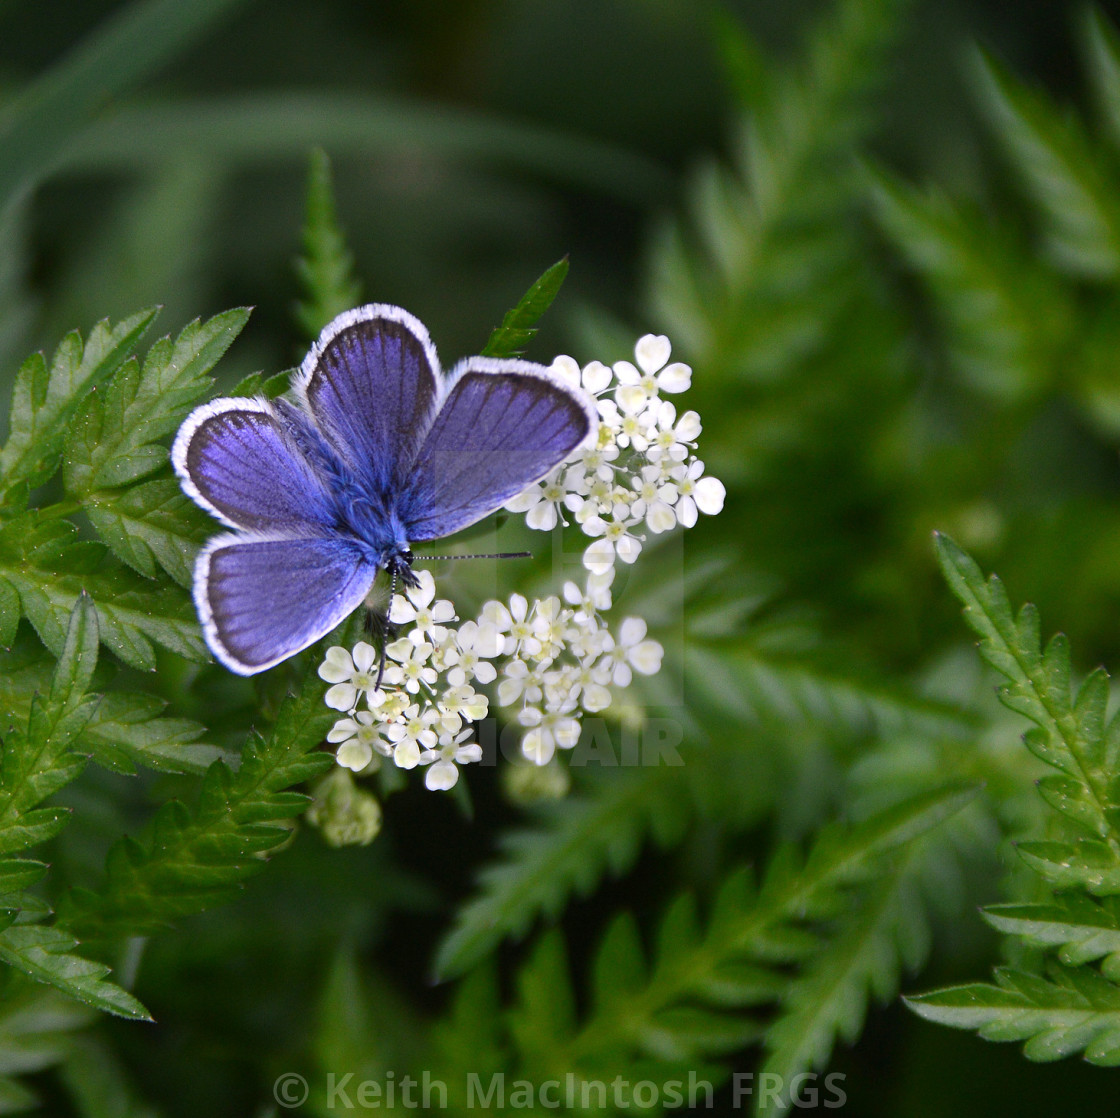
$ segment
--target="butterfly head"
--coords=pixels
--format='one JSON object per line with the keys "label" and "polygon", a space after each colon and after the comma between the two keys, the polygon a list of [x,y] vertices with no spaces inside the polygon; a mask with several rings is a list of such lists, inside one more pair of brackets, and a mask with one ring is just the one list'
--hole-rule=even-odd
{"label": "butterfly head", "polygon": [[419,585],[419,580],[412,567],[414,557],[411,550],[407,544],[396,544],[386,555],[383,561],[384,566],[394,583],[398,580],[407,587],[415,587]]}

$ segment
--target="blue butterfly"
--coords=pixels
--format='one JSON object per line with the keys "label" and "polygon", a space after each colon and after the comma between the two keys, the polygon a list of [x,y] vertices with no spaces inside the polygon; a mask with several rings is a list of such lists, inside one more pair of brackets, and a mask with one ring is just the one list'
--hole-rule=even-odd
{"label": "blue butterfly", "polygon": [[248,676],[272,667],[328,634],[364,600],[379,569],[412,583],[411,545],[449,535],[482,519],[565,460],[597,428],[598,416],[591,399],[538,364],[513,359],[467,358],[443,375],[425,326],[399,307],[376,303],[343,313],[327,326],[293,378],[294,404],[283,398],[221,398],[196,408],[183,422],[172,448],[172,463],[186,494],[234,531],[212,538],[199,553],[194,570],[193,595],[205,637],[216,658],[233,672]]}

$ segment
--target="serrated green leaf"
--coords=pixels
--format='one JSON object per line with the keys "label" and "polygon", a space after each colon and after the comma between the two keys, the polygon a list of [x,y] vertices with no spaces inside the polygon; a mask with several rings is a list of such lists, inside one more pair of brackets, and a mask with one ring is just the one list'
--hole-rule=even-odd
{"label": "serrated green leaf", "polygon": [[239,334],[250,314],[247,308],[239,308],[187,325],[173,342],[166,337],[153,344],[142,366],[135,361],[126,362],[100,392],[88,395],[66,442],[65,486],[68,493],[81,501],[90,500],[95,493],[131,484],[167,463],[167,451],[155,442],[174,430],[193,404],[212,386],[208,374]]}
{"label": "serrated green leaf", "polygon": [[69,425],[89,393],[121,367],[155,316],[156,310],[147,310],[134,315],[111,328],[106,320],[95,325],[84,345],[76,332],[67,336],[55,352],[49,370],[41,356],[35,355],[21,368],[15,383],[9,415],[10,436],[0,453],[0,497],[19,484],[40,485],[53,474],[60,463]]}
{"label": "serrated green leaf", "polygon": [[969,211],[937,192],[918,193],[879,170],[872,170],[868,174],[880,224],[912,266],[927,281],[947,332],[946,340],[953,363],[973,386],[998,399],[1014,401],[1034,396],[1052,380],[1056,359],[1073,328],[1074,310],[1066,291],[1051,272],[1038,266],[1027,248],[1018,244],[990,217]]}
{"label": "serrated green leaf", "polygon": [[516,306],[505,315],[500,326],[493,331],[481,354],[486,357],[507,358],[520,355],[536,331],[536,325],[554,301],[569,270],[569,260],[566,255],[542,274],[532,285]]}
{"label": "serrated green leaf", "polygon": [[335,763],[331,755],[318,749],[335,716],[322,700],[327,686],[309,667],[298,694],[288,697],[281,705],[277,721],[266,738],[252,738],[242,751],[241,764],[235,773],[219,760],[207,770],[195,812],[174,799],[163,804],[145,829],[141,841],[124,837],[109,849],[104,886],[99,893],[77,889],[59,905],[60,922],[83,938],[115,938],[147,932],[179,917],[221,903],[245,879],[266,865],[260,855],[281,846],[290,835],[288,819],[310,801],[292,797],[292,786],[314,778]]}
{"label": "serrated green leaf", "polygon": [[1009,903],[986,906],[982,911],[985,920],[1003,934],[1020,936],[1034,944],[1047,947],[1058,947],[1060,960],[1070,966],[1077,966],[1120,951],[1120,920],[1113,905],[1102,904],[1075,892],[1068,892],[1047,903]]}
{"label": "serrated green leaf", "polygon": [[72,953],[77,941],[59,929],[33,925],[16,925],[0,931],[0,960],[35,980],[51,986],[85,1004],[112,1014],[134,1020],[152,1020],[151,1016],[139,1001],[122,988],[103,978],[111,970],[108,966],[85,959]]}
{"label": "serrated green leaf", "polygon": [[17,629],[21,614],[19,596],[14,586],[5,579],[0,578],[0,648],[9,649],[15,639]]}
{"label": "serrated green leaf", "polygon": [[1114,190],[1093,146],[1074,116],[1061,114],[1042,93],[1020,83],[991,57],[981,54],[975,67],[990,115],[1023,180],[1045,217],[1048,246],[1055,263],[1075,275],[1096,279],[1112,278],[1120,267],[1120,212]]}
{"label": "serrated green leaf", "polygon": [[61,654],[70,612],[83,591],[88,592],[97,608],[101,641],[129,665],[149,670],[155,667],[154,641],[191,660],[208,659],[191,603],[181,591],[152,584],[126,568],[108,562],[103,545],[80,539],[74,525],[32,512],[0,526],[0,572],[19,592],[23,611],[48,649]]}
{"label": "serrated green leaf", "polygon": [[189,587],[192,581],[193,563],[201,545],[213,531],[213,523],[182,491],[176,480],[168,478],[146,481],[123,490],[108,490],[90,494],[85,501],[84,510],[97,534],[118,558],[148,578],[157,578],[161,566],[180,586]]}
{"label": "serrated green leaf", "polygon": [[329,158],[322,149],[316,148],[310,153],[305,216],[301,234],[301,255],[295,260],[295,269],[304,291],[304,298],[296,303],[296,319],[309,341],[315,339],[326,325],[341,313],[357,305],[360,300],[361,285],[354,273],[354,262],[337,216]]}

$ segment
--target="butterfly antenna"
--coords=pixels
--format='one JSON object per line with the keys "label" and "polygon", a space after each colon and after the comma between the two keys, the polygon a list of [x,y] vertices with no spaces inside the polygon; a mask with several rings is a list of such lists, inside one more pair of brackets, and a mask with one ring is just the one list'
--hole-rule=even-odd
{"label": "butterfly antenna", "polygon": [[395,566],[391,570],[391,576],[389,599],[389,605],[382,630],[381,646],[378,673],[374,688],[375,691],[380,689],[386,664],[386,653],[393,599],[397,580],[397,570]]}
{"label": "butterfly antenna", "polygon": [[449,560],[472,559],[498,559],[531,558],[533,553],[527,552],[509,552],[505,553],[472,554],[466,555],[415,555],[414,560]]}

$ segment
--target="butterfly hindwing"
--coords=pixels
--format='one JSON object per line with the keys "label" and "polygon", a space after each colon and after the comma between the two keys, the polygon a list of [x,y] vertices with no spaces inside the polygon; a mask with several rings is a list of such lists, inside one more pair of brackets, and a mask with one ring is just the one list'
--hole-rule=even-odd
{"label": "butterfly hindwing", "polygon": [[329,633],[362,602],[374,579],[377,568],[367,560],[358,544],[343,538],[307,538],[261,534],[233,533],[213,538],[199,555],[195,570],[194,597],[207,642],[220,661],[237,674],[253,674],[277,664]]}
{"label": "butterfly hindwing", "polygon": [[426,330],[418,320],[400,308],[382,304],[373,304],[342,314],[327,327],[301,367],[295,389],[326,439],[372,497],[389,495],[397,489],[430,422],[439,392],[440,377],[438,360]]}
{"label": "butterfly hindwing", "polygon": [[399,499],[399,513],[411,541],[418,542],[447,536],[483,518],[557,466],[588,437],[598,419],[590,400],[557,379],[544,367],[523,361],[475,358],[462,363],[449,376],[450,387],[417,454]]}

